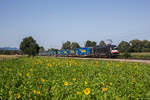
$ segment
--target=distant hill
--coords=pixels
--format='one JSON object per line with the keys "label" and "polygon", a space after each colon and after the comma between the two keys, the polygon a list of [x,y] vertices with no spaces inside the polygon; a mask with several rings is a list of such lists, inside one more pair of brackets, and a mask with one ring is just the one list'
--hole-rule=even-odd
{"label": "distant hill", "polygon": [[0,50],[20,50],[18,48],[12,47],[0,47]]}

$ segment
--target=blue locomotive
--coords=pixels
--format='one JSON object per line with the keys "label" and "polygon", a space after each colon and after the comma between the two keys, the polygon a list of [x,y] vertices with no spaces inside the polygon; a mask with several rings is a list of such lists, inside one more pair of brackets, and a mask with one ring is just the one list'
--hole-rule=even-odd
{"label": "blue locomotive", "polygon": [[115,45],[109,45],[105,46],[97,46],[93,47],[77,48],[72,50],[64,49],[66,50],[52,51],[44,52],[40,52],[39,55],[44,56],[66,56],[71,57],[75,56],[80,57],[105,57],[109,58],[116,57],[120,54],[119,53],[117,49],[117,46]]}

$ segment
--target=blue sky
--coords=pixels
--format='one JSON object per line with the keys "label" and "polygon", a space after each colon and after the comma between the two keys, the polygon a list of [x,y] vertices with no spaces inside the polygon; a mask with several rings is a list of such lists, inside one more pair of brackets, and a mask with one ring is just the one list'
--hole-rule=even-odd
{"label": "blue sky", "polygon": [[39,45],[43,46],[47,49],[48,48],[61,48],[61,44],[67,40],[72,41],[79,42],[82,47],[86,40],[93,40],[97,42],[102,40],[106,41],[108,39],[112,39],[114,44],[118,44],[122,40],[128,41],[137,38],[142,40],[145,39],[150,40],[150,0],[0,0],[0,47],[15,47],[19,48],[19,45],[23,38],[27,36],[33,36],[37,41]]}

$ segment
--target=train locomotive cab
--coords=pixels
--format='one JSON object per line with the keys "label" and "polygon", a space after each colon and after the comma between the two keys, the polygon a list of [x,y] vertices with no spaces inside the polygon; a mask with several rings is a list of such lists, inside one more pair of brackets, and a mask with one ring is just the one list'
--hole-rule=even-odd
{"label": "train locomotive cab", "polygon": [[111,53],[110,51],[110,47],[108,46],[96,46],[92,48],[92,56],[95,57],[110,57]]}
{"label": "train locomotive cab", "polygon": [[117,46],[113,45],[111,45],[111,49],[110,47],[111,53],[113,58],[117,58],[115,57],[119,56],[119,52],[117,48]]}
{"label": "train locomotive cab", "polygon": [[119,54],[119,53],[116,46],[114,45],[109,45],[105,46],[96,46],[92,48],[91,53],[93,57],[99,57],[112,58],[116,58]]}

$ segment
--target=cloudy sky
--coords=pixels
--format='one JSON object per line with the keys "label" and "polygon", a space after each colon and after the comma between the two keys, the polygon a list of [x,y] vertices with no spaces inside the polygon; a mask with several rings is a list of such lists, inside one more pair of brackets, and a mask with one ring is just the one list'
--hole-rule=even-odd
{"label": "cloudy sky", "polygon": [[82,47],[86,40],[92,40],[98,42],[102,40],[106,41],[108,39],[112,39],[114,44],[118,44],[122,40],[128,41],[132,39],[136,39],[137,38],[142,40],[145,39],[150,40],[150,0],[0,0],[0,47],[15,47],[19,48],[20,43],[24,37],[31,36],[37,41],[39,45],[43,46],[47,49],[48,48],[61,48],[61,44],[67,40],[72,41],[79,42]]}

